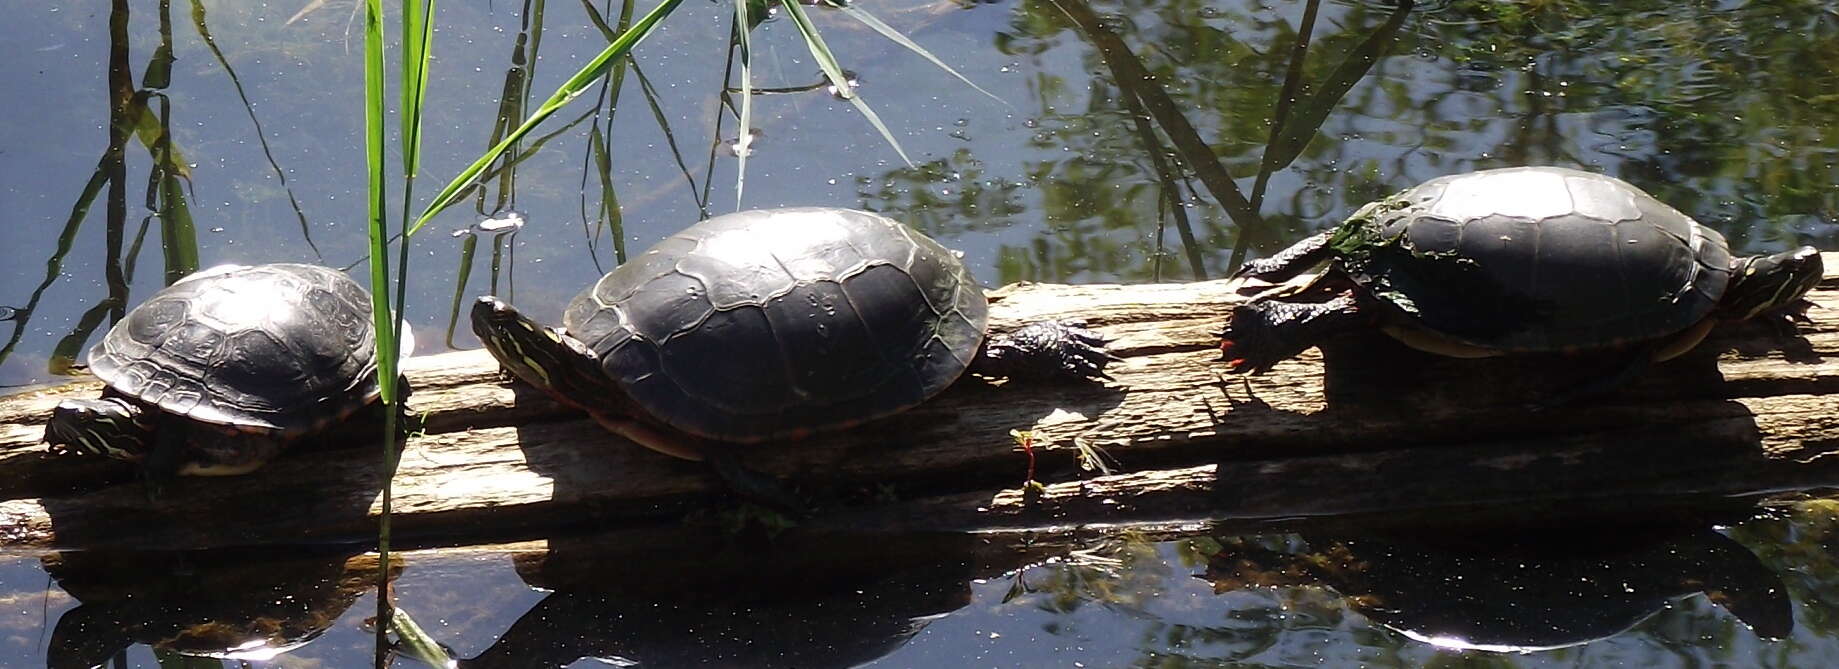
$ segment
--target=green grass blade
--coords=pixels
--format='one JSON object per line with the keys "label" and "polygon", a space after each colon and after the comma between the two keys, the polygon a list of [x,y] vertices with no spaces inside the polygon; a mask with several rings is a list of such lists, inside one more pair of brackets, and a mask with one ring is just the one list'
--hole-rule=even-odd
{"label": "green grass blade", "polygon": [[884,37],[919,55],[980,93],[1008,107],[1013,108],[1009,103],[974,83],[965,76],[925,49],[878,18],[855,5],[831,5],[867,26]]}
{"label": "green grass blade", "polygon": [[632,29],[623,34],[569,79],[517,128],[448,183],[427,207],[407,233],[411,235],[423,227],[436,215],[457,200],[496,157],[563,106],[586,91],[610,67],[614,60],[625,55],[645,37],[653,32],[660,21],[671,13],[681,4],[682,0],[666,0],[639,19]]}
{"label": "green grass blade", "polygon": [[[594,114],[594,110],[589,110],[558,129],[542,136],[528,146],[521,149],[515,157],[504,164],[489,170],[480,175],[480,181],[489,180],[497,177],[501,171],[511,168],[537,154],[546,143],[571,129]],[[368,262],[369,256],[368,252],[355,260],[340,267],[341,271],[349,271]],[[394,243],[403,237],[403,233],[399,231],[390,236],[386,244]]]}
{"label": "green grass blade", "polygon": [[403,0],[402,5],[403,53],[400,92],[400,105],[401,135],[403,143],[403,173],[411,180],[418,172],[422,125],[422,109],[425,101],[428,78],[428,67],[432,54],[434,0]]}
{"label": "green grass blade", "polygon": [[395,609],[392,616],[392,623],[397,632],[398,648],[402,654],[432,667],[440,669],[449,669],[458,665],[448,652],[426,633],[412,617],[400,609]]}
{"label": "green grass blade", "polygon": [[800,4],[796,2],[786,2],[781,5],[803,38],[809,50],[833,85],[839,96],[846,99],[854,97],[854,93],[847,84],[848,78],[844,74],[843,69],[814,26]]}
{"label": "green grass blade", "polygon": [[[748,158],[751,153],[752,133],[751,118],[753,97],[751,73],[750,29],[736,29],[739,49],[741,102],[739,113],[739,123],[734,149],[737,159],[736,186],[736,209],[741,210],[744,191],[744,178]],[[752,26],[749,15],[751,7],[748,0],[735,0],[736,26]],[[795,1],[785,5],[797,5]]]}
{"label": "green grass blade", "polygon": [[393,348],[384,346],[381,338],[393,333],[389,291],[389,269],[386,222],[386,192],[385,129],[383,27],[381,0],[365,0],[364,9],[365,34],[363,51],[365,74],[363,107],[365,119],[365,149],[368,203],[367,215],[371,264],[370,275],[374,326],[378,337],[379,381],[386,402],[392,402],[396,396],[395,358]]}
{"label": "green grass blade", "polygon": [[865,118],[883,137],[892,147],[909,168],[916,167],[893,135],[861,95],[854,95],[847,98]]}
{"label": "green grass blade", "polygon": [[852,89],[839,63],[798,2],[781,3],[788,15],[803,37],[808,48],[832,84],[832,88],[838,96],[850,101],[876,129],[910,168],[915,166],[893,135],[868,105]]}
{"label": "green grass blade", "polygon": [[[385,471],[392,471],[394,462],[395,417],[399,411],[399,397],[394,314],[390,304],[390,277],[386,221],[386,190],[384,77],[385,73],[381,0],[364,0],[364,40],[363,41],[365,145],[367,185],[367,211],[373,328],[375,333],[378,381],[386,411],[382,458]],[[383,570],[376,593],[377,625],[375,640],[375,666],[380,669],[387,665],[389,651],[388,636],[391,606],[387,584],[387,570]],[[386,477],[378,534],[378,550],[382,564],[389,564],[389,485]]]}

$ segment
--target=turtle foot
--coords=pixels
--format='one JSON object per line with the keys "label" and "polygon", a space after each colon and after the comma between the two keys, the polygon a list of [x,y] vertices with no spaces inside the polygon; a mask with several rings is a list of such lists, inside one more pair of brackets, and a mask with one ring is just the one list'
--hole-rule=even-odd
{"label": "turtle foot", "polygon": [[1029,380],[1107,380],[1112,379],[1104,370],[1109,363],[1120,359],[1105,348],[1111,340],[1085,326],[1082,320],[1062,320],[1031,323],[1009,332],[990,335],[972,370],[979,375]]}
{"label": "turtle foot", "polygon": [[1257,375],[1265,373],[1277,363],[1297,355],[1331,332],[1356,323],[1363,315],[1352,292],[1345,292],[1326,302],[1314,303],[1300,303],[1271,300],[1257,300],[1235,307],[1220,337],[1221,360],[1226,362],[1228,373]]}

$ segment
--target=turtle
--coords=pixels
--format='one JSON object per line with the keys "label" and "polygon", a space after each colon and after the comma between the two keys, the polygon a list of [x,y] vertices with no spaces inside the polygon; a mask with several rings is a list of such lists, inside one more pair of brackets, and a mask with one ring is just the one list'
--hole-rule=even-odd
{"label": "turtle", "polygon": [[1410,347],[1440,355],[1473,358],[1512,354],[1629,350],[1627,366],[1575,389],[1584,395],[1611,388],[1650,363],[1676,357],[1697,345],[1717,322],[1762,317],[1784,324],[1805,319],[1806,295],[1823,276],[1821,254],[1807,246],[1768,255],[1733,257],[1723,236],[1621,179],[1557,166],[1494,169],[1439,177],[1363,207],[1338,226],[1307,238],[1273,256],[1245,264],[1233,277],[1280,284],[1233,308],[1218,345],[1230,372],[1257,375],[1339,331],[1374,325]]}
{"label": "turtle", "polygon": [[897,220],[876,213],[842,208],[805,207],[740,211],[703,220],[669,237],[590,284],[566,306],[560,329],[538,323],[494,295],[481,296],[471,309],[472,327],[485,347],[513,376],[590,415],[610,431],[668,456],[709,462],[738,493],[779,506],[797,506],[733,463],[734,446],[794,440],[819,432],[843,429],[919,406],[969,371],[986,377],[1099,381],[1107,378],[1108,340],[1077,320],[1035,322],[1006,332],[989,333],[987,299],[957,254]]}
{"label": "turtle", "polygon": [[369,293],[344,273],[320,265],[284,264],[222,265],[187,275],[132,309],[89,352],[89,370],[106,384],[100,398],[66,400],[55,407],[44,434],[52,454],[91,454],[141,463],[151,491],[173,475],[211,476],[245,474],[262,466],[294,439],[320,431],[374,403],[380,396]]}

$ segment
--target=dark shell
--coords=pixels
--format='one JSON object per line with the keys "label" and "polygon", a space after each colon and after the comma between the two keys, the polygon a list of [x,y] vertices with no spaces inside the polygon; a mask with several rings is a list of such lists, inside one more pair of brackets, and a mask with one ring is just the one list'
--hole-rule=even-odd
{"label": "dark shell", "polygon": [[966,368],[980,347],[987,320],[987,301],[958,257],[932,240],[889,218],[866,212],[822,207],[738,212],[706,220],[675,234],[608,274],[571,301],[564,317],[565,329],[600,355],[603,370],[655,419],[691,434],[732,442],[752,442],[855,424],[916,406],[952,383]]}
{"label": "dark shell", "polygon": [[1526,167],[1483,171],[1438,178],[1409,189],[1381,206],[1366,227],[1398,245],[1375,240],[1343,259],[1350,276],[1427,328],[1470,344],[1507,351],[1549,351],[1591,348],[1660,337],[1685,329],[1707,317],[1718,303],[1730,278],[1730,254],[1723,236],[1626,182],[1604,175],[1552,167]]}
{"label": "dark shell", "polygon": [[344,274],[329,268],[294,263],[251,266],[222,266],[195,273],[156,293],[134,309],[89,352],[91,370],[117,392],[175,414],[212,424],[293,434],[312,430],[373,400],[378,394],[368,291]]}

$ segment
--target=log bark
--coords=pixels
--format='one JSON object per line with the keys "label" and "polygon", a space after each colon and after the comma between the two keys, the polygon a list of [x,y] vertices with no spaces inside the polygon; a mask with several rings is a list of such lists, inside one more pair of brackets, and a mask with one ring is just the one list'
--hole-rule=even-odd
{"label": "log bark", "polygon": [[[820,502],[805,527],[974,532],[1190,517],[1260,518],[1382,512],[1460,513],[1485,508],[1537,513],[1568,506],[1596,508],[1685,495],[1735,495],[1839,484],[1839,329],[1839,254],[1826,254],[1828,277],[1811,297],[1819,307],[1793,340],[1755,323],[1722,327],[1695,354],[1653,367],[1613,395],[1545,411],[1527,408],[1528,399],[1561,390],[1618,362],[1614,356],[1455,360],[1417,354],[1375,334],[1346,336],[1250,380],[1229,377],[1216,360],[1216,334],[1239,295],[1227,281],[1147,285],[1016,285],[993,292],[992,317],[999,328],[1041,318],[1083,318],[1114,340],[1113,383],[1033,386],[968,379],[911,412],[838,433],[747,449],[748,466],[836,496]],[[566,525],[667,527],[721,490],[700,464],[672,460],[612,436],[582,415],[505,379],[483,351],[466,351],[411,359],[405,369],[415,390],[407,409],[424,420],[393,467],[394,527],[399,545],[518,539]],[[52,458],[41,443],[44,420],[58,400],[95,395],[98,383],[80,382],[0,399],[0,551],[34,552],[60,548],[185,548],[370,541],[386,472],[369,429],[304,441],[254,475],[184,480],[151,504],[126,465],[89,458]],[[1030,430],[1041,490],[1023,494],[1028,461],[1010,431]],[[1080,445],[1098,448],[1114,464],[1109,476],[1081,470]]]}

